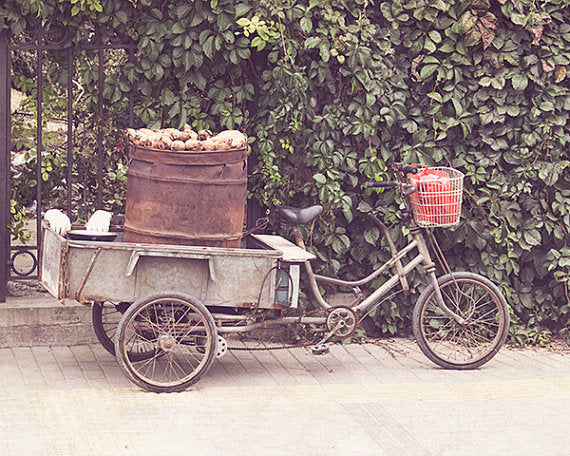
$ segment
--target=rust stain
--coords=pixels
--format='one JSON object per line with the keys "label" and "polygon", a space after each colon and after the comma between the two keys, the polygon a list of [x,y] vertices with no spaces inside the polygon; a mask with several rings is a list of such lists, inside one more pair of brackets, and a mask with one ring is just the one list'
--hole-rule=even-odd
{"label": "rust stain", "polygon": [[216,247],[239,247],[242,235],[247,185],[246,150],[215,152],[192,152],[172,154],[131,145],[130,155],[132,160],[127,175],[127,195],[125,219],[125,242],[185,245],[198,245]]}

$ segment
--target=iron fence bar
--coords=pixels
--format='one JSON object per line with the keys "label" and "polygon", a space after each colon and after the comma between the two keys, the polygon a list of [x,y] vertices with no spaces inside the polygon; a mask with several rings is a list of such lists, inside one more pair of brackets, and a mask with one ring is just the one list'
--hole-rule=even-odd
{"label": "iron fence bar", "polygon": [[7,287],[10,269],[9,263],[10,253],[10,231],[8,226],[10,219],[10,174],[11,156],[10,151],[11,133],[10,129],[11,117],[11,90],[10,77],[11,73],[10,50],[8,44],[8,33],[5,31],[0,31],[0,94],[4,101],[0,106],[0,193],[4,195],[0,200],[0,236],[1,240],[0,249],[0,302],[5,302],[7,295]]}
{"label": "iron fence bar", "polygon": [[[39,247],[41,244],[42,231],[41,226],[42,218],[41,214],[42,202],[42,170],[43,132],[43,57],[43,50],[39,49],[37,52],[37,66],[36,70],[37,84],[37,129],[36,152],[36,238],[37,256],[39,259]],[[40,34],[40,45],[43,41],[43,37]]]}
{"label": "iron fence bar", "polygon": [[65,49],[66,46],[57,43],[55,44],[26,43],[20,44],[14,43],[10,43],[8,47],[11,50],[17,50],[36,51],[40,50],[44,51],[49,50],[59,50]]}
{"label": "iron fence bar", "polygon": [[79,49],[84,50],[98,50],[102,48],[106,50],[117,50],[122,49],[126,50],[130,49],[135,50],[137,47],[137,45],[132,43],[118,44],[107,43],[107,44],[100,43],[96,44],[86,43],[79,43]]}
{"label": "iron fence bar", "polygon": [[67,167],[66,171],[67,201],[67,214],[71,219],[72,209],[72,173],[74,160],[73,153],[73,84],[74,65],[73,61],[74,57],[74,52],[72,47],[69,47],[67,51],[67,65],[68,69],[67,90],[67,140]]}
{"label": "iron fence bar", "polygon": [[102,187],[103,165],[103,131],[102,127],[103,117],[103,101],[104,67],[104,51],[101,45],[99,31],[97,31],[97,38],[99,46],[98,51],[98,111],[97,126],[98,130],[97,135],[97,203],[96,205],[97,209],[102,209]]}
{"label": "iron fence bar", "polygon": [[[129,127],[132,128],[134,127],[134,98],[133,91],[132,88],[129,92]],[[134,63],[134,48],[128,48],[128,55],[129,63]]]}

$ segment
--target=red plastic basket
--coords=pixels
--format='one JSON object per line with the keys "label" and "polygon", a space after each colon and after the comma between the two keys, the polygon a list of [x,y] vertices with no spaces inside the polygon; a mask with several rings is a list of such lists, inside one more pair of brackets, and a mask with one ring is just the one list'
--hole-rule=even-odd
{"label": "red plastic basket", "polygon": [[422,227],[440,227],[456,225],[459,221],[463,194],[463,184],[464,174],[455,169],[444,167],[423,168],[415,175],[409,174],[410,183],[416,187],[416,191],[410,197],[414,218],[417,224]]}

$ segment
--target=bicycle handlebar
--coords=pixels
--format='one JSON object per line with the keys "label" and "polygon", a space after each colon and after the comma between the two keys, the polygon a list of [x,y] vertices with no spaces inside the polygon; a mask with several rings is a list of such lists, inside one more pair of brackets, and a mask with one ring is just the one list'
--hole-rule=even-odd
{"label": "bicycle handlebar", "polygon": [[[404,164],[398,163],[393,163],[392,168],[396,173],[401,172],[405,177],[409,174],[417,174],[418,170],[415,165]],[[397,174],[398,181],[388,181],[370,182],[365,185],[369,188],[392,188],[400,186],[401,175]]]}
{"label": "bicycle handlebar", "polygon": [[397,187],[398,183],[394,181],[381,181],[377,182],[370,182],[365,185],[369,188],[390,188]]}

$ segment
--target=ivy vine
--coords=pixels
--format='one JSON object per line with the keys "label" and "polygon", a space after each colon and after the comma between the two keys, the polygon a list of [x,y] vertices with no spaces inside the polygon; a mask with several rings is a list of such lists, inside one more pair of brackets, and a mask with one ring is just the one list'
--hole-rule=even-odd
{"label": "ivy vine", "polygon": [[[138,126],[182,126],[188,122],[196,128],[245,130],[251,140],[250,195],[268,209],[280,203],[301,204],[320,202],[326,210],[310,233],[310,248],[319,253],[316,271],[338,274],[346,279],[361,276],[390,256],[377,229],[366,221],[366,214],[379,211],[387,222],[396,224],[401,217],[394,193],[365,190],[362,184],[386,173],[386,164],[393,160],[452,166],[466,173],[465,201],[461,225],[438,236],[453,265],[489,276],[503,290],[513,311],[513,340],[523,343],[543,339],[529,334],[569,335],[570,287],[570,190],[569,117],[570,11],[568,0],[417,0],[384,2],[379,0],[257,0],[235,2],[227,0],[177,2],[166,0],[6,0],[0,8],[0,25],[16,36],[29,35],[41,20],[55,33],[60,28],[74,31],[70,44],[90,35],[98,24],[101,32],[137,42],[136,60],[120,59],[104,80],[105,118],[111,129],[122,129],[126,96],[134,91]],[[412,289],[408,296],[383,303],[372,315],[381,333],[402,334],[409,330],[409,317],[418,288]],[[96,94],[92,88],[97,69],[86,52],[80,74],[85,100],[83,121],[88,124]],[[58,55],[50,55],[50,70],[61,68]],[[65,81],[65,69],[52,79],[55,87]],[[396,228],[396,240],[406,240],[408,232]]]}

